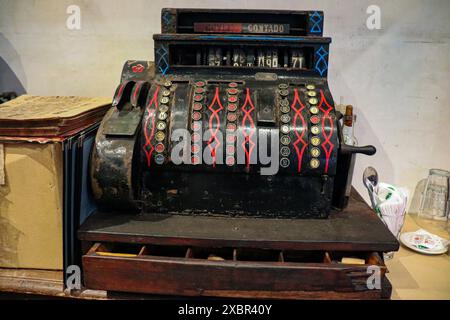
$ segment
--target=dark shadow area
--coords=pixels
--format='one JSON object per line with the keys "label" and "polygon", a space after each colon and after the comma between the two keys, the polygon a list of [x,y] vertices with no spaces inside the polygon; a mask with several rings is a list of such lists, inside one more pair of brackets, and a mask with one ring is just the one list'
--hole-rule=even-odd
{"label": "dark shadow area", "polygon": [[3,54],[0,57],[0,93],[10,92],[14,92],[18,95],[21,95],[27,93],[22,83],[19,79],[14,71],[10,67],[5,59],[7,57],[9,61],[19,61],[19,66],[20,70],[15,71],[23,71],[22,65],[20,62],[20,58],[17,52],[7,38],[0,32],[0,52]]}

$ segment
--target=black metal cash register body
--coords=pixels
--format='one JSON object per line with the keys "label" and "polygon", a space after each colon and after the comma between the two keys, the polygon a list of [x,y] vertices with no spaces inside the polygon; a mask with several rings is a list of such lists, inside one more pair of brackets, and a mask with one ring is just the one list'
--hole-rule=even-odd
{"label": "black metal cash register body", "polygon": [[[125,64],[112,107],[101,123],[91,157],[91,177],[92,191],[102,208],[84,222],[77,233],[83,247],[83,267],[84,285],[91,289],[126,292],[198,296],[287,298],[291,299],[312,298],[385,298],[391,295],[382,252],[398,250],[398,242],[371,209],[354,193],[345,209],[350,194],[351,166],[355,153],[374,154],[374,146],[358,147],[344,145],[339,120],[327,82],[330,39],[322,37],[324,15],[319,11],[290,11],[175,9],[162,9],[162,34],[155,35],[155,62],[129,61]],[[379,272],[381,286],[367,286],[369,267]],[[342,265],[342,257],[357,257],[362,264]]]}
{"label": "black metal cash register body", "polygon": [[[349,180],[348,168],[338,162],[352,153],[374,154],[374,147],[352,147],[343,145],[333,99],[327,81],[330,38],[322,37],[324,16],[321,11],[280,12],[268,11],[163,9],[162,14],[162,33],[154,35],[155,45],[155,70],[150,70],[150,63],[143,61],[130,61],[125,64],[120,83],[113,100],[113,107],[102,122],[92,159],[92,181],[94,194],[101,204],[110,208],[134,208],[149,212],[164,212],[185,214],[218,214],[259,217],[323,218],[328,216],[334,195],[335,200],[345,196],[342,191]],[[345,170],[338,175],[341,179],[336,179],[337,170]],[[270,166],[276,169],[267,171]]]}

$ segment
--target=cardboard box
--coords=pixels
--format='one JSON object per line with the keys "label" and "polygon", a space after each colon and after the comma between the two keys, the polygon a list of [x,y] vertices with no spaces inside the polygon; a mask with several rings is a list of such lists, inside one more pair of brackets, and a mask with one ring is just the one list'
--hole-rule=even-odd
{"label": "cardboard box", "polygon": [[11,268],[26,268],[62,270],[65,264],[77,263],[75,258],[77,253],[76,230],[80,224],[94,209],[87,192],[87,173],[89,153],[99,123],[105,113],[111,107],[109,98],[67,97],[60,96],[50,97],[24,95],[1,105],[0,110],[0,183],[0,267]]}
{"label": "cardboard box", "polygon": [[62,269],[63,265],[63,186],[63,155],[61,142],[54,142],[43,144],[27,142],[9,142],[3,143],[4,161],[4,184],[0,186],[0,267],[15,268]]}

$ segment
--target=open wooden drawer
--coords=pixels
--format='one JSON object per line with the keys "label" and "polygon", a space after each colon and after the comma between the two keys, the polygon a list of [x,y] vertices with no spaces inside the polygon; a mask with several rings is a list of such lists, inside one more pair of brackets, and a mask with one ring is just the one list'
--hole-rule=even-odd
{"label": "open wooden drawer", "polygon": [[[272,298],[358,298],[365,299],[390,297],[389,284],[385,278],[386,267],[377,252],[282,251],[244,248],[214,248],[107,243],[95,243],[83,257],[84,284],[87,288],[112,291],[193,296],[247,297]],[[343,257],[353,257],[363,259],[363,264],[344,264],[340,262]],[[372,281],[378,272],[380,281]],[[371,276],[370,287],[366,283]]]}

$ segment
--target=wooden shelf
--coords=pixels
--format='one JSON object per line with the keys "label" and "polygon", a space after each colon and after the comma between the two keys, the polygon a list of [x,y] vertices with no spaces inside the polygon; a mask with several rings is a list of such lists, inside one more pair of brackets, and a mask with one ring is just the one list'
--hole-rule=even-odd
{"label": "wooden shelf", "polygon": [[235,218],[222,216],[141,214],[113,213],[98,212],[90,217],[81,227],[78,232],[79,239],[83,241],[100,242],[125,242],[146,244],[230,247],[248,247],[284,250],[373,251],[384,252],[397,251],[399,246],[398,242],[378,217],[363,201],[354,190],[347,209],[341,212],[333,211],[328,219],[275,219]]}

